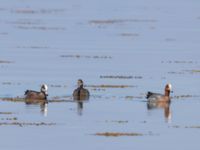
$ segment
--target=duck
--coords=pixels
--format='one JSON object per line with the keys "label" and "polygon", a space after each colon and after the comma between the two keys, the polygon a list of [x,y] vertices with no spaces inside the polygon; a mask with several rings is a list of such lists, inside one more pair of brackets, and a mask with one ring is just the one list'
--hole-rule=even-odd
{"label": "duck", "polygon": [[32,90],[26,90],[24,96],[25,94],[25,101],[27,104],[31,103],[35,103],[43,101],[43,102],[47,101],[48,92],[47,94],[48,86],[46,84],[42,84],[40,91],[40,92]]}
{"label": "duck", "polygon": [[77,83],[78,87],[78,88],[73,91],[73,99],[76,100],[89,100],[90,94],[88,90],[84,88],[84,83],[82,79],[78,79]]}
{"label": "duck", "polygon": [[148,102],[153,103],[154,103],[169,102],[169,104],[171,100],[170,98],[170,94],[172,91],[171,92],[172,88],[172,86],[170,83],[166,84],[164,91],[164,94],[149,92],[147,93],[146,97],[148,100]]}

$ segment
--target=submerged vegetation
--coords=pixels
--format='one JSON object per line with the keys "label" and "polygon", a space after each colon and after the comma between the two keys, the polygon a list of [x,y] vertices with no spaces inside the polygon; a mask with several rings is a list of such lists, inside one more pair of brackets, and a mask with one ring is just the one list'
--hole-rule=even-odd
{"label": "submerged vegetation", "polygon": [[125,136],[143,136],[143,134],[139,133],[130,133],[116,132],[104,132],[100,133],[97,133],[93,135],[100,136],[112,137]]}
{"label": "submerged vegetation", "polygon": [[108,19],[106,20],[92,20],[88,22],[91,24],[101,25],[105,25],[108,24],[106,25],[113,24],[128,23],[134,23],[141,22],[145,23],[144,22],[150,23],[158,21],[154,19]]}
{"label": "submerged vegetation", "polygon": [[10,115],[14,113],[11,112],[0,112],[0,115]]}
{"label": "submerged vegetation", "polygon": [[107,120],[104,122],[109,123],[114,123],[125,124],[129,122],[128,120],[110,120],[112,121]]}
{"label": "submerged vegetation", "polygon": [[117,75],[101,75],[100,78],[104,78],[108,79],[106,78],[111,79],[141,79],[144,77],[140,76],[135,76],[129,75],[131,76]]}
{"label": "submerged vegetation", "polygon": [[100,85],[86,85],[86,87],[99,88],[132,88],[137,86],[129,85],[110,85],[102,84]]}
{"label": "submerged vegetation", "polygon": [[186,126],[174,125],[169,127],[175,128],[179,128],[192,129],[200,129],[200,125],[196,125]]}
{"label": "submerged vegetation", "polygon": [[12,61],[2,60],[0,60],[0,64],[7,64],[14,63]]}
{"label": "submerged vegetation", "polygon": [[21,127],[28,126],[52,126],[56,125],[56,123],[52,123],[38,122],[0,122],[0,126],[17,126]]}
{"label": "submerged vegetation", "polygon": [[78,54],[74,55],[62,55],[59,57],[66,58],[80,58],[93,59],[112,59],[112,57],[110,56],[102,56],[104,55],[100,56],[96,55],[92,56],[86,55],[81,55]]}

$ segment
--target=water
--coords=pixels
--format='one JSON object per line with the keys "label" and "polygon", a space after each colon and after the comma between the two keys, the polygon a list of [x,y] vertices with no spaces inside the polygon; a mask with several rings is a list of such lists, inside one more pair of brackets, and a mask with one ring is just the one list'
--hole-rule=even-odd
{"label": "water", "polygon": [[[52,0],[45,1],[31,0],[26,1],[21,0],[4,1],[0,0],[0,98],[11,98],[22,97],[26,89],[39,90],[42,83],[49,84],[49,104],[43,108],[39,105],[27,105],[23,102],[0,101],[0,116],[1,148],[6,150],[43,149],[69,148],[74,149],[114,149],[118,150],[125,149],[170,149],[189,149],[198,150],[200,146],[198,141],[199,137],[200,92],[198,87],[200,83],[199,77],[200,73],[199,48],[200,2],[195,0],[188,1],[184,0],[163,1],[157,0],[150,2],[146,0],[108,1],[89,0],[83,1],[78,0],[68,1],[61,0],[56,2]],[[163,108],[148,110],[145,97],[147,91],[163,92],[165,84],[169,82],[173,85],[172,102],[170,106],[170,117],[166,118]],[[76,86],[76,80],[82,78],[91,94],[90,101],[83,103],[82,110],[78,104],[72,101],[71,95]],[[105,132],[134,133],[142,134],[142,136],[124,136],[114,137],[96,136],[95,134]],[[117,76],[123,76],[123,78],[114,78]],[[104,76],[112,76],[113,78],[108,78]],[[105,84],[107,87],[100,86]],[[65,100],[60,102],[57,100]]]}

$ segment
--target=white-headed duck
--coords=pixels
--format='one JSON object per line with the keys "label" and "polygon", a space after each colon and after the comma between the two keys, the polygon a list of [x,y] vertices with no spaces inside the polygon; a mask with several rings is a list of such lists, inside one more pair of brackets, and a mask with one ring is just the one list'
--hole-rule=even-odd
{"label": "white-headed duck", "polygon": [[41,100],[45,100],[46,102],[48,94],[47,92],[48,88],[49,87],[45,84],[44,83],[41,87],[41,88],[40,92],[31,90],[26,90],[24,96],[25,94],[25,99],[26,103],[30,103],[41,102]]}

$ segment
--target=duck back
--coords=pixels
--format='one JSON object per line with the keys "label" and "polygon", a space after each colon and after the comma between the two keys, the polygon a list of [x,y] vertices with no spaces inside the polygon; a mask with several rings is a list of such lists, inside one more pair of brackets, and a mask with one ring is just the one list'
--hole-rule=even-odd
{"label": "duck back", "polygon": [[25,91],[25,99],[30,99],[34,100],[32,99],[39,100],[46,100],[47,98],[45,94],[46,93],[29,90],[26,90],[28,91]]}
{"label": "duck back", "polygon": [[88,100],[90,95],[88,90],[84,88],[78,88],[74,90],[73,95],[74,100]]}

